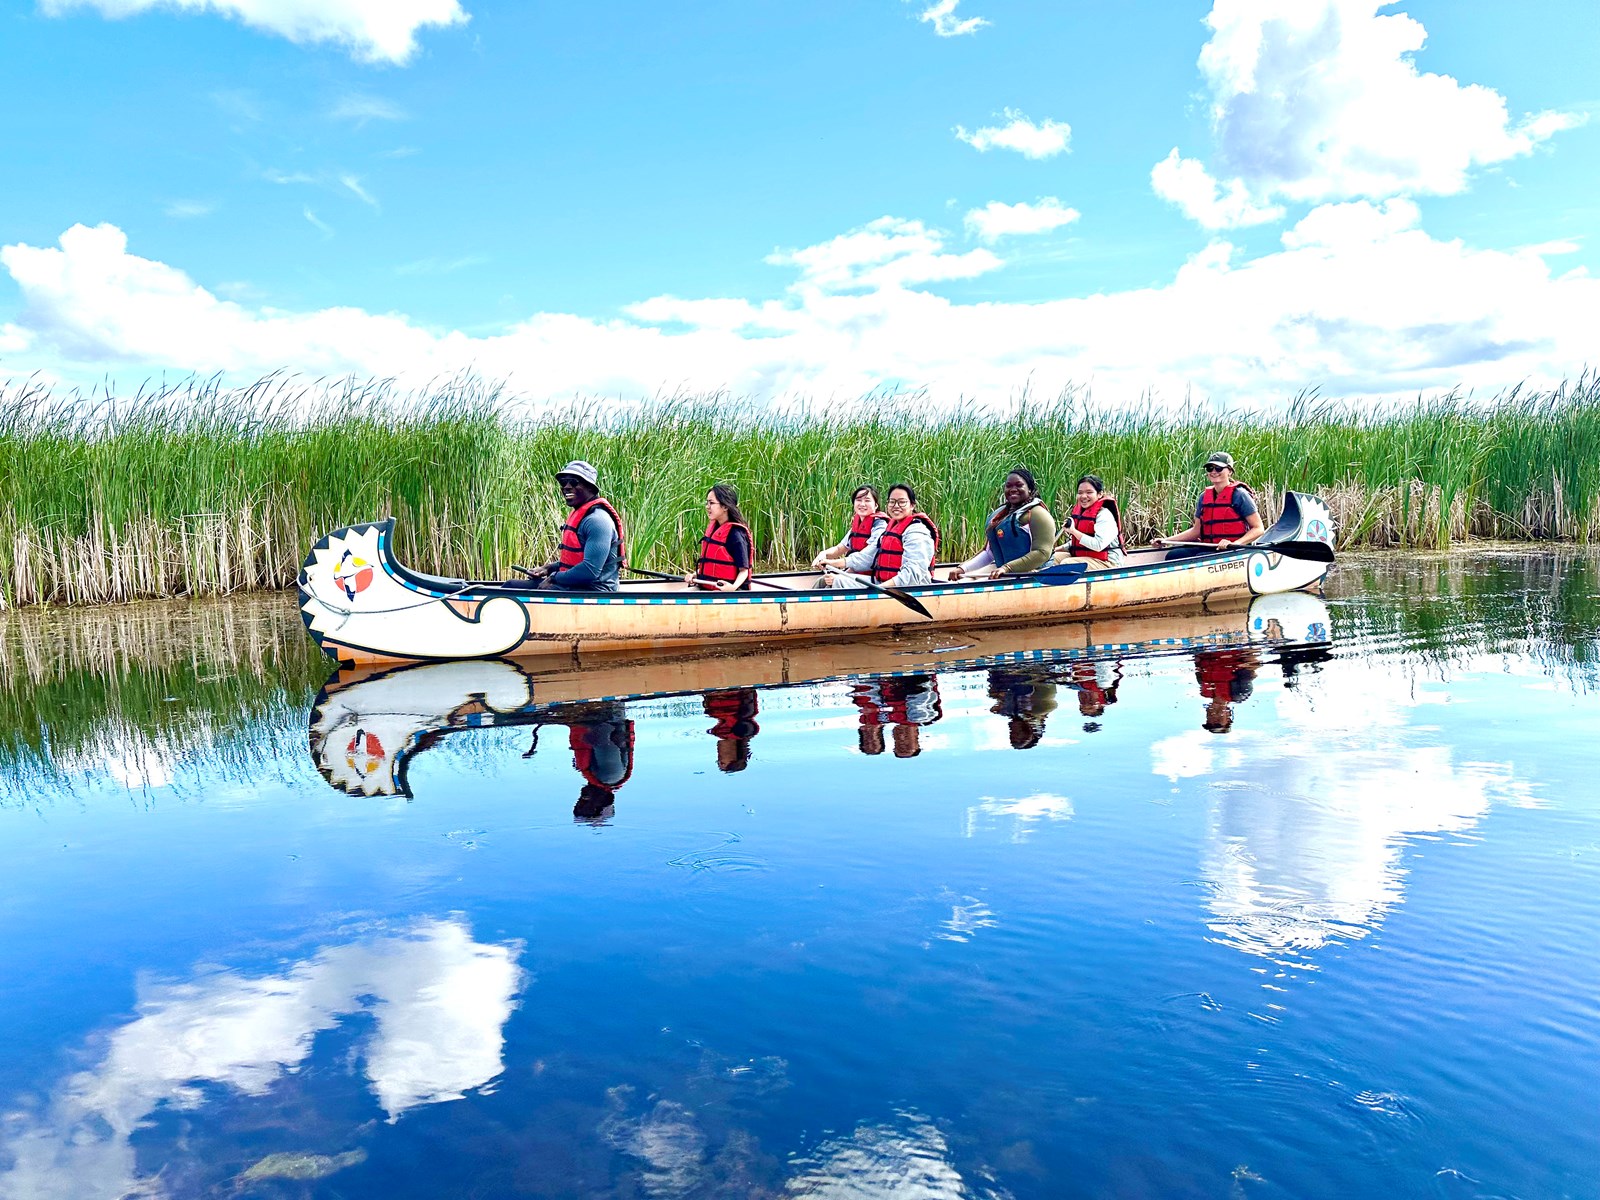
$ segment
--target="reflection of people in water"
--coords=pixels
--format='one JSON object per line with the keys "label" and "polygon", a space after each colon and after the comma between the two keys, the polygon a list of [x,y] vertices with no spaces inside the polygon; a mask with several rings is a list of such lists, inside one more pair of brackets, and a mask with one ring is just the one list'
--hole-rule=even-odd
{"label": "reflection of people in water", "polygon": [[988,693],[993,702],[990,712],[1009,719],[1009,739],[1011,748],[1021,750],[1036,747],[1043,738],[1047,716],[1057,708],[1056,685],[1043,671],[1012,667],[991,669],[988,676]]}
{"label": "reflection of people in water", "polygon": [[1255,653],[1248,649],[1202,651],[1195,655],[1195,671],[1201,694],[1208,702],[1202,728],[1218,734],[1229,732],[1233,723],[1232,705],[1250,698],[1253,690],[1253,682],[1260,663]]}
{"label": "reflection of people in water", "polygon": [[1116,661],[1074,663],[1071,668],[1070,680],[1078,695],[1079,714],[1087,719],[1083,726],[1084,732],[1097,732],[1101,727],[1099,720],[1109,705],[1116,703],[1122,676],[1121,663]]}
{"label": "reflection of people in water", "polygon": [[927,675],[909,675],[858,682],[851,687],[851,700],[859,709],[859,748],[863,754],[880,755],[885,749],[883,726],[890,726],[894,756],[911,759],[921,753],[919,727],[937,722],[942,716],[942,706],[936,677]]}
{"label": "reflection of people in water", "polygon": [[539,728],[549,723],[567,726],[574,767],[585,780],[573,811],[575,819],[595,823],[602,822],[613,813],[616,792],[631,776],[634,763],[635,726],[620,702],[610,701],[557,706],[544,713],[534,729],[532,743],[522,757],[529,758],[537,751]]}
{"label": "reflection of people in water", "polygon": [[862,754],[872,756],[881,755],[885,748],[884,729],[887,719],[880,681],[874,680],[865,680],[852,685],[850,689],[850,700],[858,709],[858,748]]}
{"label": "reflection of people in water", "polygon": [[749,688],[709,691],[702,696],[705,715],[714,719],[714,725],[707,731],[717,738],[717,764],[720,771],[727,773],[742,771],[747,767],[751,757],[750,741],[760,731],[755,719],[759,711],[757,690]]}

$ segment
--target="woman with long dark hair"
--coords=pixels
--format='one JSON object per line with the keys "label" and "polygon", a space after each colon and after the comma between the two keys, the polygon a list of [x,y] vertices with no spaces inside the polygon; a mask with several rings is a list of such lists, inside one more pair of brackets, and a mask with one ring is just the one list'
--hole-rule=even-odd
{"label": "woman with long dark hair", "polygon": [[1115,499],[1106,493],[1104,481],[1098,475],[1084,474],[1077,481],[1076,502],[1065,524],[1063,545],[1054,552],[1053,561],[1059,563],[1082,561],[1091,569],[1123,566],[1127,561],[1120,528],[1120,513]]}
{"label": "woman with long dark hair", "polygon": [[732,591],[749,590],[753,556],[753,539],[739,509],[737,490],[730,485],[718,483],[708,491],[705,504],[708,521],[695,571],[685,576],[686,584],[708,590]]}
{"label": "woman with long dark hair", "polygon": [[823,568],[827,562],[838,562],[850,554],[862,552],[887,523],[887,515],[881,511],[877,489],[870,485],[863,485],[855,489],[852,498],[852,520],[843,537],[838,543],[821,551],[812,561],[813,568]]}
{"label": "woman with long dark hair", "polygon": [[895,483],[887,491],[887,524],[864,549],[845,558],[842,565],[828,564],[828,573],[820,582],[835,588],[860,588],[869,580],[884,587],[902,587],[932,583],[931,568],[937,557],[940,537],[937,527],[930,517],[916,508],[916,492],[909,484]]}

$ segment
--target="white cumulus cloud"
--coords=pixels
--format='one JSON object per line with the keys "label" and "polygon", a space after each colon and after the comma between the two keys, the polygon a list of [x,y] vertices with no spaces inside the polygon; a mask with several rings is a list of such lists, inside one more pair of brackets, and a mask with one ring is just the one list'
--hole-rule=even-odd
{"label": "white cumulus cloud", "polygon": [[885,288],[972,277],[999,268],[1003,262],[987,250],[975,250],[962,255],[945,252],[943,235],[917,221],[885,217],[824,243],[799,250],[774,253],[765,260],[775,265],[793,265],[801,271],[797,287],[833,291],[857,288]]}
{"label": "white cumulus cloud", "polygon": [[1014,204],[992,201],[983,207],[970,210],[964,216],[965,227],[980,239],[991,244],[1004,236],[1037,234],[1049,232],[1077,221],[1081,215],[1077,210],[1066,206],[1056,197],[1043,197],[1033,204],[1022,202]]}
{"label": "white cumulus cloud", "polygon": [[300,44],[331,43],[343,46],[360,62],[405,64],[417,50],[416,33],[424,27],[447,27],[465,23],[469,18],[457,0],[40,0],[41,11],[54,17],[79,8],[91,8],[110,18],[119,19],[158,9],[200,13],[213,12]]}
{"label": "white cumulus cloud", "polygon": [[794,273],[780,298],[654,296],[608,319],[541,311],[486,337],[426,328],[403,315],[345,307],[299,312],[222,298],[177,267],[136,255],[119,228],[74,226],[53,246],[7,245],[0,257],[22,296],[22,307],[0,336],[6,371],[50,370],[89,381],[120,370],[139,378],[154,371],[220,372],[240,382],[283,368],[312,374],[398,377],[416,385],[469,368],[537,401],[584,394],[647,398],[664,387],[708,391],[724,388],[757,398],[854,398],[889,385],[926,386],[933,404],[970,398],[1001,403],[1030,381],[1032,394],[1048,396],[1070,383],[1089,384],[1104,403],[1136,402],[1142,394],[1271,404],[1312,385],[1327,395],[1402,397],[1460,386],[1492,391],[1522,381],[1541,386],[1569,377],[1593,359],[1593,330],[1600,325],[1600,283],[1580,270],[1551,268],[1565,245],[1491,251],[1433,238],[1418,227],[1415,203],[1398,199],[1318,206],[1286,232],[1280,249],[1244,261],[1227,241],[1210,244],[1159,286],[1030,302],[954,299],[937,293],[938,284],[983,276],[1004,262],[988,248],[951,254],[944,234],[919,222],[887,217],[815,245],[774,253],[768,261]]}
{"label": "white cumulus cloud", "polygon": [[1195,159],[1182,158],[1175,147],[1151,172],[1152,186],[1157,195],[1174,204],[1190,218],[1210,231],[1257,224],[1282,218],[1284,211],[1280,206],[1256,203],[1241,179],[1232,179],[1225,188],[1213,179],[1203,163]]}
{"label": "white cumulus cloud", "polygon": [[1016,151],[1031,159],[1044,159],[1068,151],[1072,127],[1068,123],[1047,119],[1037,124],[1016,109],[1006,108],[1003,113],[1008,123],[1002,126],[985,126],[971,132],[958,125],[954,131],[957,138],[983,153],[996,148]]}
{"label": "white cumulus cloud", "polygon": [[1172,155],[1152,173],[1157,192],[1210,229],[1265,220],[1274,199],[1304,202],[1462,192],[1473,170],[1528,154],[1556,133],[1582,122],[1579,115],[1546,111],[1513,120],[1504,97],[1491,88],[1420,70],[1413,57],[1425,47],[1426,31],[1417,20],[1376,0],[1217,0],[1206,21],[1213,32],[1198,61],[1209,90],[1218,168],[1227,185],[1215,183],[1201,163]]}
{"label": "white cumulus cloud", "polygon": [[991,23],[982,17],[956,18],[955,12],[960,0],[938,0],[919,15],[919,21],[933,24],[936,35],[940,37],[950,37],[971,34]]}

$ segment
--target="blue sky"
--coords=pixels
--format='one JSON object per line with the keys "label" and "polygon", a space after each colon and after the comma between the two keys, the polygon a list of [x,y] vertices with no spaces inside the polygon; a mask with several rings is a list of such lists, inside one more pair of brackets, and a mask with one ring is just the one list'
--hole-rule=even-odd
{"label": "blue sky", "polygon": [[279,368],[315,375],[397,375],[410,384],[470,368],[537,399],[581,394],[632,399],[678,389],[837,400],[896,385],[989,401],[1086,385],[1102,403],[1193,395],[1223,403],[1270,403],[1310,386],[1332,396],[1381,397],[1572,378],[1591,361],[1600,310],[1594,230],[1600,210],[1600,92],[1588,72],[1600,31],[1590,2],[1244,0],[1090,3],[957,0],[553,4],[494,0],[10,0],[0,11],[10,90],[0,147],[10,185],[0,197],[0,374],[83,383],[219,372],[236,382]]}

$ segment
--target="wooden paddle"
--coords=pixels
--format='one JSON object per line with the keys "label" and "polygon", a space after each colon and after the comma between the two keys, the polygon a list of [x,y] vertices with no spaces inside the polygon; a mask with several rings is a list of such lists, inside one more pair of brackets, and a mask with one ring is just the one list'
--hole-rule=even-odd
{"label": "wooden paddle", "polygon": [[[859,580],[866,590],[886,595],[928,619],[933,619],[933,614],[916,598],[897,588],[889,587],[874,581],[868,576],[850,572],[839,572],[851,574],[853,578]],[[766,586],[779,586],[769,584]]]}
{"label": "wooden paddle", "polygon": [[[629,566],[625,568],[632,573],[662,580],[680,583],[684,582],[682,576]],[[793,589],[761,579],[752,574],[750,581],[753,585],[758,585],[776,590],[789,591]]]}
{"label": "wooden paddle", "polygon": [[867,576],[856,576],[864,585],[867,590],[881,593],[889,596],[910,609],[929,619],[933,619],[932,614],[921,602],[904,591],[878,583]]}
{"label": "wooden paddle", "polygon": [[[866,589],[887,595],[926,618],[933,619],[932,613],[918,600],[897,588],[886,587],[866,577],[856,576],[863,584]],[[682,583],[682,577],[635,567],[627,567],[629,571],[639,575],[675,582]],[[793,591],[793,589],[752,576],[751,582],[774,590]]]}

